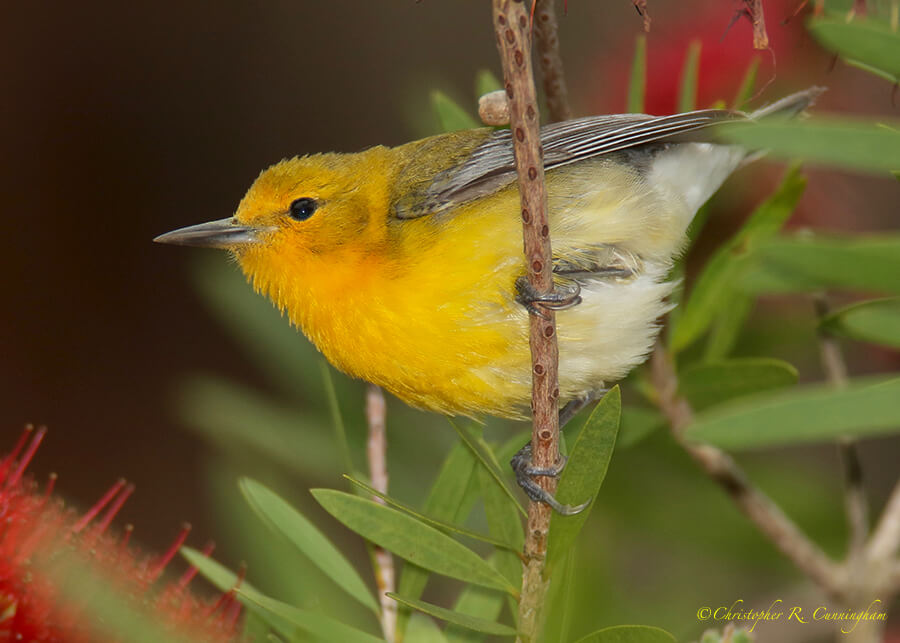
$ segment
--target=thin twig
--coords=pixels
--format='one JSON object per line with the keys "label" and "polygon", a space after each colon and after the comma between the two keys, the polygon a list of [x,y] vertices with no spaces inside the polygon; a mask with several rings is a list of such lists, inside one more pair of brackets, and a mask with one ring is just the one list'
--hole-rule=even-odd
{"label": "thin twig", "polygon": [[[864,551],[869,532],[869,508],[865,493],[862,468],[856,439],[848,438],[840,439],[838,446],[843,467],[845,487],[845,505],[849,531],[848,554],[848,566],[851,574],[860,575],[864,574],[863,559]],[[821,361],[826,378],[836,389],[846,388],[848,379],[846,363],[837,340],[820,327],[818,334]],[[829,306],[824,294],[814,297],[814,304],[817,316],[821,320],[825,318],[829,311]]]}
{"label": "thin twig", "polygon": [[[494,25],[504,73],[505,87],[510,104],[510,119],[522,211],[523,233],[529,283],[539,294],[552,291],[551,250],[540,139],[540,122],[531,61],[531,39],[528,10],[521,0],[494,0],[492,4]],[[530,344],[532,363],[532,408],[533,414],[532,457],[535,467],[553,467],[559,460],[558,396],[558,352],[554,312],[548,309],[545,316],[530,315]],[[519,605],[518,627],[523,641],[535,641],[540,628],[540,613],[546,594],[548,582],[543,573],[551,512],[550,506],[532,501],[528,510],[522,592]],[[555,492],[556,478],[541,475],[535,481],[551,493]]]}
{"label": "thin twig", "polygon": [[571,119],[572,115],[568,99],[568,92],[559,48],[558,27],[553,0],[535,0],[534,25],[535,40],[543,84],[550,121],[562,121]]}
{"label": "thin twig", "polygon": [[[867,555],[870,561],[888,561],[894,559],[900,551],[900,481],[895,486],[884,508],[880,518],[873,532],[868,546]],[[897,583],[900,587],[900,575],[898,575]]]}
{"label": "thin twig", "polygon": [[769,45],[769,40],[765,24],[762,0],[744,0],[746,11],[753,27],[753,46],[755,49],[762,50],[768,49]]}
{"label": "thin twig", "polygon": [[693,420],[693,411],[687,401],[678,394],[678,380],[670,359],[664,348],[659,343],[654,352],[651,363],[651,375],[657,394],[659,408],[668,419],[675,439],[714,481],[719,484],[741,510],[773,544],[780,551],[829,595],[838,600],[844,600],[844,591],[842,584],[843,576],[841,568],[824,554],[818,546],[808,539],[771,499],[754,487],[731,457],[716,447],[691,443],[684,439],[684,431]]}
{"label": "thin twig", "polygon": [[[366,393],[366,415],[368,428],[367,449],[367,458],[372,486],[382,494],[387,494],[388,486],[386,418],[386,402],[382,389],[372,384],[367,384]],[[397,603],[387,596],[387,592],[394,592],[396,587],[394,561],[391,553],[376,545],[373,549],[373,562],[375,570],[375,577],[381,609],[381,626],[386,641],[394,642],[396,634],[397,612]],[[373,496],[374,501],[384,504],[384,500],[377,496]]]}

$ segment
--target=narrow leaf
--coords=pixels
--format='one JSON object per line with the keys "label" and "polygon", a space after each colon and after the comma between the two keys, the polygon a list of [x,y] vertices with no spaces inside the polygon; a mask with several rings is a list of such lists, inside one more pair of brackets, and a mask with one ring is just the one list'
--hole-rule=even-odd
{"label": "narrow leaf", "polygon": [[314,488],[311,492],[325,510],[350,529],[370,541],[419,566],[437,573],[468,582],[517,594],[517,590],[492,566],[474,552],[440,531],[403,513],[370,500],[334,490]]}
{"label": "narrow leaf", "polygon": [[[478,482],[473,474],[477,463],[472,451],[460,440],[453,447],[448,454],[430,490],[423,507],[424,512],[441,521],[456,523],[462,523],[470,512]],[[430,572],[408,562],[403,567],[398,586],[398,590],[401,595],[418,598],[426,586]],[[412,611],[401,606],[398,612],[397,628],[398,640],[402,641]]]}
{"label": "narrow leaf", "polygon": [[769,239],[760,244],[746,272],[741,275],[741,286],[750,292],[759,293],[813,292],[825,288],[857,290],[900,294],[900,235],[884,235],[867,237],[843,238],[803,234]]}
{"label": "narrow leaf", "polygon": [[623,625],[603,629],[592,633],[580,639],[575,643],[677,643],[677,639],[671,634],[659,628],[649,626]]}
{"label": "narrow leaf", "polygon": [[724,124],[716,128],[718,133],[726,140],[755,149],[765,149],[771,156],[789,160],[798,159],[863,171],[887,172],[900,168],[900,134],[897,130],[898,124],[886,125],[864,121],[840,120],[817,117],[802,121],[767,120]]}
{"label": "narrow leaf", "polygon": [[635,52],[632,63],[628,92],[627,109],[628,113],[643,113],[644,109],[644,102],[646,83],[646,36],[642,34],[637,36],[635,46]]}
{"label": "narrow leaf", "polygon": [[[614,448],[621,414],[621,399],[619,387],[617,385],[606,394],[588,418],[572,447],[566,466],[561,476],[557,491],[557,499],[564,504],[576,505],[596,498],[606,474]],[[573,545],[574,541],[590,514],[592,506],[573,516],[552,515],[548,540],[548,554],[551,565],[557,562]]]}
{"label": "narrow leaf", "polygon": [[477,431],[472,427],[459,425],[452,420],[449,421],[465,444],[469,447],[474,455],[489,472],[496,482],[515,504],[522,515],[526,517],[527,513],[523,508],[514,494],[505,483],[503,474],[493,452]]}
{"label": "narrow leaf", "polygon": [[[493,622],[499,617],[503,604],[504,596],[492,590],[468,584],[461,592],[454,606],[453,611]],[[448,643],[475,643],[484,639],[484,635],[464,627],[449,624],[444,632]]]}
{"label": "narrow leaf", "polygon": [[701,50],[701,42],[698,40],[692,40],[688,47],[682,71],[678,102],[678,108],[679,112],[688,112],[694,110],[696,105],[697,86],[698,82]]}
{"label": "narrow leaf", "polygon": [[842,17],[830,16],[809,21],[809,32],[826,48],[835,52],[849,62],[859,63],[863,68],[869,68],[895,83],[900,82],[900,35],[886,23],[874,19],[857,18],[850,23]]}
{"label": "narrow leaf", "polygon": [[386,594],[399,603],[453,624],[484,633],[499,636],[513,636],[517,634],[516,630],[508,626],[457,612],[415,599],[406,598],[390,592]]}
{"label": "narrow leaf", "polygon": [[432,107],[438,119],[442,131],[446,132],[450,132],[481,127],[482,125],[475,120],[472,116],[446,95],[436,90],[431,93],[431,99]]}
{"label": "narrow leaf", "polygon": [[760,62],[760,56],[754,56],[747,68],[735,97],[733,104],[733,109],[738,110],[744,110],[753,93],[757,74]]}
{"label": "narrow leaf", "polygon": [[485,468],[479,466],[478,475],[483,497],[485,511],[490,533],[497,538],[514,545],[514,547],[506,550],[500,550],[495,553],[494,559],[495,565],[514,587],[521,586],[522,562],[517,553],[523,549],[524,537],[521,518],[517,511],[515,506],[503,492],[497,486]]}
{"label": "narrow leaf", "polygon": [[354,485],[364,490],[369,494],[383,500],[386,504],[407,514],[446,533],[454,533],[474,539],[498,547],[515,551],[520,550],[521,546],[470,530],[459,525],[437,519],[418,511],[394,498],[380,492],[371,486],[350,476],[345,475],[344,478]]}
{"label": "narrow leaf", "polygon": [[[182,546],[180,552],[189,564],[197,568],[198,572],[222,592],[228,592],[234,589],[238,583],[238,576],[219,563],[200,552],[190,547]],[[287,636],[292,636],[295,628],[279,616],[273,615],[263,610],[254,602],[248,600],[249,596],[259,597],[264,595],[245,580],[240,583],[241,592],[237,593],[237,598],[272,628]]]}
{"label": "narrow leaf", "polygon": [[[441,630],[437,623],[431,618],[420,612],[413,612],[409,620],[406,635],[411,643],[448,643],[448,639]],[[398,638],[398,641],[403,640]]]}
{"label": "narrow leaf", "polygon": [[324,359],[320,359],[319,364],[329,409],[331,415],[334,434],[345,472],[350,472],[355,470],[353,464],[349,446],[346,435],[346,431],[335,388],[330,366]]}
{"label": "narrow leaf", "polygon": [[835,439],[844,436],[862,437],[900,431],[900,378],[851,378],[848,388],[839,390],[830,385],[822,384],[793,389],[787,392],[765,393],[753,397],[724,404],[697,415],[694,422],[685,432],[689,439],[710,443],[726,449],[740,449]]}
{"label": "narrow leaf", "polygon": [[493,73],[493,72],[487,69],[481,69],[476,74],[475,86],[476,90],[476,97],[479,97],[483,95],[503,88],[503,85]]}
{"label": "narrow leaf", "polygon": [[368,588],[354,568],[324,534],[320,531],[304,516],[276,494],[255,480],[244,478],[239,483],[240,489],[251,508],[261,517],[268,527],[285,537],[327,576],[352,597],[377,614],[380,610]]}
{"label": "narrow leaf", "polygon": [[788,171],[777,191],[754,211],[740,231],[713,255],[694,284],[689,297],[672,331],[670,345],[673,352],[679,352],[694,342],[707,330],[729,299],[729,294],[734,287],[736,278],[746,269],[748,255],[759,242],[775,234],[784,224],[792,213],[805,187],[806,181],[799,173],[799,168],[795,167]]}
{"label": "narrow leaf", "polygon": [[[347,625],[340,621],[325,615],[321,610],[310,610],[297,608],[254,591],[249,591],[243,588],[238,588],[238,595],[265,612],[277,617],[290,626],[326,641],[339,641],[343,643],[384,643],[384,639],[372,635]],[[294,632],[282,632],[291,637]]]}
{"label": "narrow leaf", "polygon": [[735,290],[728,295],[730,301],[721,308],[719,313],[714,321],[705,347],[703,359],[708,362],[724,359],[733,351],[744,326],[753,309],[754,303],[754,298],[743,291]]}
{"label": "narrow leaf", "polygon": [[894,298],[866,301],[849,306],[834,312],[822,321],[822,327],[830,333],[836,334],[858,340],[889,346],[900,349],[900,298]]}
{"label": "narrow leaf", "polygon": [[679,384],[680,392],[690,403],[693,408],[699,411],[732,399],[763,391],[787,387],[796,383],[798,378],[797,370],[790,363],[771,358],[742,358],[710,362],[692,365],[679,374]]}

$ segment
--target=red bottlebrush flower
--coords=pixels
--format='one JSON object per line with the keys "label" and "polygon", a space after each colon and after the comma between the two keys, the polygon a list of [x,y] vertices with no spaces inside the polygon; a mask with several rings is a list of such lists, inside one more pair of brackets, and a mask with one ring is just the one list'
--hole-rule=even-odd
{"label": "red bottlebrush flower", "polygon": [[[730,105],[736,94],[744,74],[753,59],[760,58],[756,89],[760,89],[775,77],[782,86],[796,90],[798,73],[818,61],[819,49],[806,34],[801,16],[788,20],[802,0],[771,0],[765,3],[770,49],[761,51],[753,48],[752,25],[742,14],[743,3],[717,0],[702,0],[666,14],[661,6],[647,38],[647,77],[644,112],[651,114],[670,114],[676,112],[682,74],[689,43],[695,40],[700,42],[701,50],[696,102],[696,108],[707,108],[722,99]],[[585,82],[585,86],[597,86],[598,94],[591,100],[589,113],[620,112],[625,107],[634,39],[639,26],[636,22],[634,31],[622,30],[618,42],[606,43],[598,53],[592,74],[603,82]],[[774,87],[762,97],[762,102],[781,97]],[[609,51],[623,52],[621,56],[610,56]]]}
{"label": "red bottlebrush flower", "polygon": [[161,556],[142,555],[129,545],[130,526],[119,537],[108,530],[113,519],[134,488],[121,479],[85,514],[80,515],[52,495],[53,475],[43,491],[24,472],[44,437],[45,429],[25,431],[12,453],[0,461],[0,642],[59,643],[101,643],[132,640],[199,641],[237,641],[239,605],[231,592],[211,604],[189,593],[187,585],[197,570],[191,569],[176,583],[158,583],[165,568],[188,536],[189,526],[184,527],[170,549]]}

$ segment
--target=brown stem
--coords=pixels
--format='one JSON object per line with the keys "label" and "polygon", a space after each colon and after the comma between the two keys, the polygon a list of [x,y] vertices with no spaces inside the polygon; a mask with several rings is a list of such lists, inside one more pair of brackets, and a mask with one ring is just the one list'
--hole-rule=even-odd
{"label": "brown stem", "polygon": [[[527,276],[532,287],[539,293],[549,293],[553,286],[551,267],[552,257],[546,205],[547,201],[541,152],[539,114],[531,61],[531,38],[528,9],[522,0],[493,0],[493,20],[504,73],[505,87],[510,105],[510,119],[521,204]],[[532,363],[532,410],[533,414],[532,453],[533,464],[538,467],[553,467],[559,459],[558,395],[558,351],[554,312],[547,309],[545,317],[534,315],[530,316],[530,344]],[[524,555],[526,560],[519,609],[520,641],[535,641],[540,628],[540,612],[547,590],[544,568],[551,511],[550,506],[532,501],[529,505]],[[555,493],[556,481],[554,477],[542,476],[534,480],[546,490]]]}
{"label": "brown stem", "polygon": [[716,447],[691,443],[684,438],[684,431],[693,420],[693,412],[687,401],[678,394],[678,381],[669,356],[659,343],[654,352],[651,363],[651,375],[658,398],[657,402],[660,409],[669,420],[674,438],[712,479],[722,487],[740,509],[774,545],[780,551],[833,598],[842,600],[844,595],[842,570],[791,521],[771,499],[754,487],[731,457]]}
{"label": "brown stem", "polygon": [[[387,494],[388,486],[386,418],[386,402],[382,389],[372,384],[367,384],[366,393],[366,415],[368,428],[367,447],[367,458],[372,486],[382,494]],[[396,587],[394,564],[392,554],[379,546],[373,546],[373,562],[375,570],[375,577],[381,609],[381,626],[386,641],[394,642],[396,634],[397,612],[397,603],[387,596],[387,592],[394,592]],[[375,495],[374,501],[384,504],[382,499]]]}
{"label": "brown stem", "polygon": [[[840,439],[838,446],[843,467],[845,486],[845,503],[849,532],[848,555],[848,564],[851,574],[864,575],[865,571],[863,558],[865,546],[869,533],[869,510],[863,482],[863,473],[856,440],[850,438]],[[824,373],[828,381],[837,389],[846,388],[848,379],[846,363],[837,340],[825,331],[821,329],[818,334],[820,353]],[[814,304],[817,315],[820,320],[827,316],[830,307],[824,295],[819,295],[814,298]]]}
{"label": "brown stem", "polygon": [[769,48],[769,41],[765,23],[762,0],[744,0],[747,13],[751,21],[753,28],[753,45],[755,49],[763,50]]}
{"label": "brown stem", "polygon": [[550,121],[562,121],[571,119],[572,115],[568,100],[568,93],[561,56],[559,49],[558,26],[553,0],[534,0],[536,4],[534,15],[534,34],[543,84]]}

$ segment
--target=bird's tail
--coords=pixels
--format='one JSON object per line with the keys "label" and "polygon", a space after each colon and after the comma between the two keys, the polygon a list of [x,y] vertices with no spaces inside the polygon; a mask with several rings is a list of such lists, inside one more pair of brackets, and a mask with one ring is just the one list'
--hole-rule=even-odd
{"label": "bird's tail", "polygon": [[825,87],[814,86],[804,90],[787,96],[757,110],[749,114],[750,118],[755,120],[775,116],[790,118],[802,112],[809,107],[814,104],[817,98],[826,91]]}

